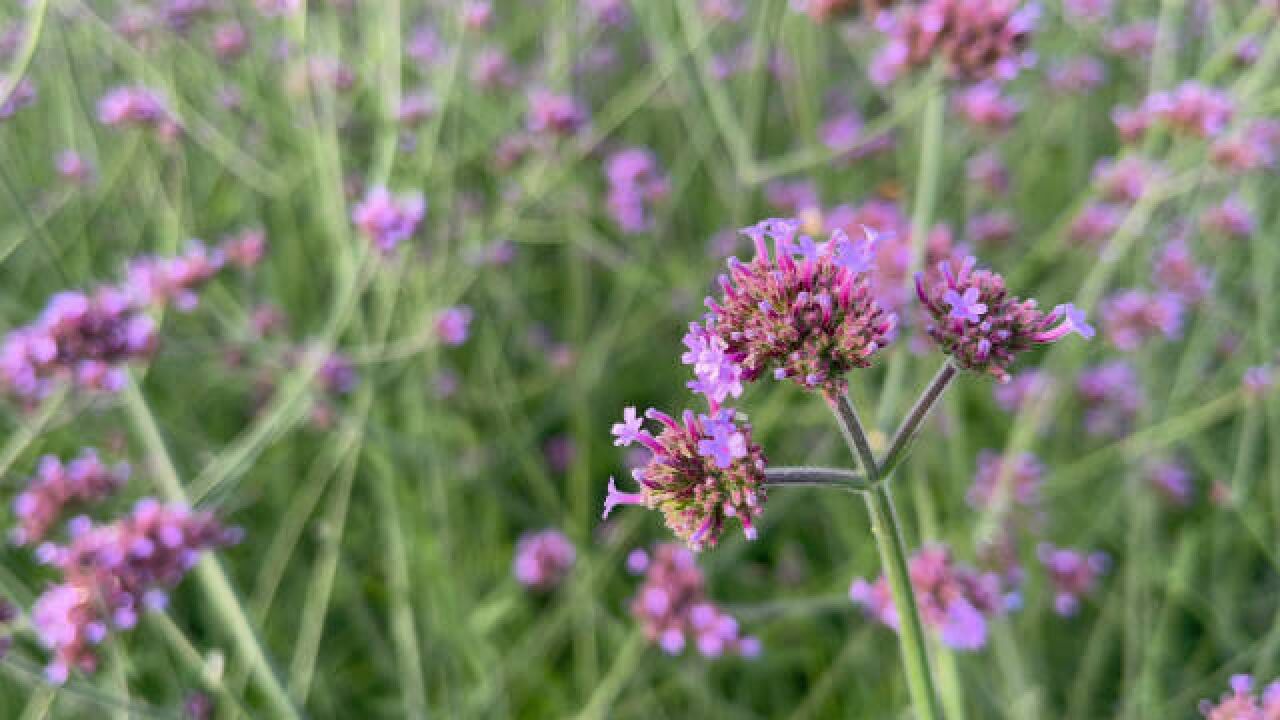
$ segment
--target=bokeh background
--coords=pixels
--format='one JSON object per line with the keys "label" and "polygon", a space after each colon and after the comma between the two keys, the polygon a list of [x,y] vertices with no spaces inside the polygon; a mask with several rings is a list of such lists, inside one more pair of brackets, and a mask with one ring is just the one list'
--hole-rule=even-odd
{"label": "bokeh background", "polygon": [[[941,54],[880,84],[884,49],[904,33],[847,3],[773,0],[494,0],[258,0],[7,0],[0,14],[0,315],[7,332],[36,322],[56,292],[122,282],[131,258],[184,254],[195,237],[230,258],[200,289],[194,307],[151,308],[159,346],[130,362],[120,387],[93,390],[62,379],[35,396],[7,382],[0,459],[6,503],[31,483],[42,454],[71,459],[86,445],[133,470],[123,489],[86,512],[105,523],[145,496],[184,499],[244,531],[174,588],[167,606],[101,643],[98,669],[53,686],[29,609],[59,575],[15,543],[0,551],[0,590],[19,610],[0,672],[2,717],[289,717],[279,697],[308,717],[737,718],[910,717],[895,637],[848,598],[851,581],[881,573],[864,508],[856,496],[821,488],[774,490],[753,543],[735,531],[696,558],[710,599],[761,645],[758,657],[662,652],[631,611],[643,578],[627,571],[629,554],[673,540],[656,513],[625,507],[600,520],[607,481],[635,461],[609,434],[625,407],[694,408],[680,341],[729,256],[753,252],[735,229],[772,216],[799,216],[813,233],[863,223],[885,232],[890,286],[929,260],[969,251],[1006,276],[1015,294],[1084,307],[1100,333],[1023,356],[1011,386],[964,374],[950,390],[894,484],[910,547],[945,544],[958,563],[1001,575],[1008,602],[977,651],[932,648],[949,717],[1190,719],[1238,673],[1253,673],[1258,689],[1278,673],[1280,404],[1269,389],[1277,351],[1276,132],[1280,35],[1274,3],[1239,0],[1044,1],[1026,46],[995,49],[1025,65],[1008,82],[951,77]],[[822,400],[789,383],[760,382],[737,401],[773,464],[852,464]],[[850,386],[879,446],[944,358],[922,338],[920,316],[904,301],[899,340]],[[352,216],[376,187],[425,199],[425,218],[387,252]],[[1070,616],[1036,550],[1043,542],[1109,558]],[[564,533],[574,561],[536,588],[516,577],[519,538],[545,529]],[[1013,464],[1028,452],[1030,495],[976,503],[969,494],[984,451]],[[118,88],[146,89],[160,109],[133,95],[103,103]]]}

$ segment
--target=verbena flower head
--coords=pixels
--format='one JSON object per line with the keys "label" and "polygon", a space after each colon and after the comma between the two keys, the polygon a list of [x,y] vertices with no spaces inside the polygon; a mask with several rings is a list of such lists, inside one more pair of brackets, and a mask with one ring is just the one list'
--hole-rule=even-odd
{"label": "verbena flower head", "polygon": [[215,276],[223,266],[225,259],[220,249],[210,249],[198,240],[191,240],[185,254],[174,256],[143,256],[136,258],[129,263],[123,288],[139,306],[173,306],[182,311],[189,311],[195,308],[198,302],[197,290]]}
{"label": "verbena flower head", "polygon": [[993,385],[993,396],[998,406],[1006,412],[1018,412],[1031,400],[1053,391],[1054,385],[1052,377],[1047,373],[1038,369],[1032,368],[1016,373],[1009,382]]}
{"label": "verbena flower head", "polygon": [[1106,200],[1131,205],[1137,203],[1152,184],[1163,179],[1164,173],[1161,168],[1138,156],[1129,156],[1120,159],[1106,158],[1099,161],[1093,170],[1093,180]]}
{"label": "verbena flower head", "polygon": [[73,668],[90,673],[98,667],[94,647],[102,642],[110,629],[124,630],[134,627],[142,610],[163,608],[167,600],[166,591],[177,584],[206,551],[237,543],[241,537],[240,530],[226,528],[207,512],[196,512],[179,505],[164,505],[151,498],[139,501],[130,514],[108,525],[94,526],[86,517],[72,520],[70,543],[64,546],[45,544],[37,552],[43,563],[56,567],[62,574],[62,581],[48,589],[34,603],[30,618],[40,640],[54,655],[45,672],[50,682],[63,683]]}
{"label": "verbena flower head", "polygon": [[87,184],[94,176],[93,166],[76,151],[68,149],[59,152],[55,157],[54,165],[56,171],[60,177],[68,182],[78,185]]}
{"label": "verbena flower head", "polygon": [[1097,436],[1119,437],[1128,433],[1145,401],[1145,395],[1138,374],[1130,364],[1121,359],[1081,371],[1077,383],[1077,389],[1085,408],[1084,425],[1087,433]]}
{"label": "verbena flower head", "polygon": [[975,476],[966,497],[970,505],[976,508],[992,508],[997,502],[1005,504],[1015,503],[1025,507],[1034,507],[1039,503],[1040,489],[1044,473],[1044,466],[1033,453],[1023,453],[1013,457],[1009,463],[1005,462],[1002,454],[991,450],[984,450],[979,453]]}
{"label": "verbena flower head", "polygon": [[1155,22],[1150,20],[1140,20],[1129,24],[1118,26],[1108,31],[1104,37],[1104,45],[1108,51],[1114,54],[1134,59],[1142,59],[1150,56],[1154,48],[1157,34],[1157,26]]}
{"label": "verbena flower head", "polygon": [[1162,459],[1149,462],[1145,469],[1145,478],[1152,488],[1171,504],[1184,507],[1190,504],[1193,498],[1194,490],[1194,485],[1191,471],[1182,463],[1173,459]]}
{"label": "verbena flower head", "polygon": [[638,233],[648,230],[651,225],[649,207],[665,198],[670,190],[670,183],[652,152],[644,148],[634,147],[614,152],[605,162],[605,173],[609,184],[607,207],[615,222],[625,233]]}
{"label": "verbena flower head", "polygon": [[[949,549],[939,545],[930,545],[919,550],[909,561],[909,572],[923,622],[937,633],[944,644],[956,650],[971,651],[981,649],[987,642],[989,619],[1004,614],[1007,604],[999,577],[996,573],[983,573],[955,561]],[[873,584],[857,578],[850,587],[850,598],[872,617],[898,632],[899,620],[887,578],[881,576]]]}
{"label": "verbena flower head", "polygon": [[438,339],[447,346],[459,346],[465,343],[469,336],[470,326],[473,316],[473,311],[469,306],[459,305],[440,311],[437,315],[435,321],[435,332]]}
{"label": "verbena flower head", "polygon": [[628,561],[628,565],[646,572],[644,582],[631,604],[631,612],[638,621],[646,637],[669,655],[680,655],[690,643],[705,657],[714,658],[731,653],[751,657],[759,654],[760,644],[757,638],[742,635],[736,619],[721,610],[707,597],[705,577],[696,564],[695,557],[688,549],[674,544],[664,544],[655,548],[651,559],[646,555],[643,563]]}
{"label": "verbena flower head", "polygon": [[1110,563],[1109,557],[1103,552],[1086,553],[1074,550],[1054,547],[1046,542],[1037,547],[1037,556],[1047,573],[1055,592],[1054,611],[1063,616],[1074,616],[1079,608],[1081,600],[1095,592],[1101,577],[1108,570]]}
{"label": "verbena flower head", "polygon": [[586,106],[571,95],[554,93],[544,89],[536,89],[529,93],[529,112],[527,120],[527,127],[530,132],[541,134],[549,134],[565,136],[574,134],[586,126],[590,119],[590,113]]}
{"label": "verbena flower head", "polygon": [[909,70],[927,65],[939,56],[944,60],[949,74],[959,79],[974,81],[990,79],[1009,80],[1034,59],[1027,49],[1039,12],[1035,5],[1022,6],[1020,0],[927,0],[918,4],[905,4],[897,14],[882,13],[876,24],[888,37],[888,42],[872,61],[869,77],[877,84],[888,84]]}
{"label": "verbena flower head", "polygon": [[990,131],[1001,131],[1010,129],[1022,110],[1022,102],[1004,96],[1002,86],[994,82],[989,81],[977,83],[955,93],[953,100],[953,108],[971,124],[978,128]]}
{"label": "verbena flower head", "polygon": [[415,192],[393,196],[385,187],[375,187],[369,191],[365,198],[352,210],[352,221],[362,233],[384,254],[389,254],[402,242],[413,235],[426,213],[426,203],[421,193]]}
{"label": "verbena flower head", "polygon": [[1253,692],[1253,676],[1242,674],[1232,675],[1229,681],[1230,691],[1222,695],[1216,703],[1206,699],[1199,703],[1199,712],[1208,720],[1280,720],[1280,682],[1273,682],[1266,687],[1260,697]]}
{"label": "verbena flower head", "polygon": [[24,490],[16,496],[12,506],[18,525],[10,533],[11,540],[18,545],[28,545],[40,542],[49,530],[60,518],[64,510],[70,505],[96,503],[108,497],[124,485],[129,476],[130,468],[126,463],[111,467],[104,464],[94,449],[88,448],[65,465],[57,456],[49,455],[40,459],[35,476],[31,478]]}
{"label": "verbena flower head", "polygon": [[[685,355],[685,364],[694,364],[700,391],[714,397],[727,383],[752,382],[768,373],[778,380],[788,378],[806,388],[842,393],[848,383],[844,377],[851,369],[869,367],[876,352],[886,344],[897,318],[884,311],[873,296],[869,276],[875,244],[874,234],[851,238],[840,230],[821,244],[800,233],[797,219],[774,219],[742,230],[753,240],[757,254],[749,264],[731,258],[729,274],[720,278],[722,298],[706,300],[709,311],[702,326],[691,329],[692,338],[722,354],[722,365],[711,375],[705,355],[686,337],[691,353]],[[767,242],[770,238],[775,246],[772,257]],[[736,376],[731,367],[742,368]]]}
{"label": "verbena flower head", "polygon": [[1243,239],[1251,237],[1256,232],[1257,222],[1252,211],[1239,196],[1233,194],[1225,198],[1222,202],[1207,209],[1201,217],[1201,225],[1207,231],[1216,235],[1232,239]]}
{"label": "verbena flower head", "polygon": [[634,408],[627,408],[622,422],[614,425],[615,445],[625,446],[638,442],[652,453],[647,463],[632,472],[641,490],[635,493],[620,492],[611,477],[605,503],[604,518],[618,505],[642,505],[662,512],[668,527],[694,550],[716,546],[729,518],[736,518],[748,540],[758,536],[752,519],[761,514],[766,497],[764,485],[766,460],[761,448],[752,442],[750,425],[731,409],[721,408],[713,403],[712,413],[696,415],[687,409],[678,421],[659,411],[651,409],[644,416],[660,424],[663,429],[655,436],[649,433]]}
{"label": "verbena flower head", "polygon": [[576,552],[574,545],[562,532],[555,530],[546,530],[524,535],[517,544],[513,566],[513,574],[518,582],[525,586],[538,591],[546,591],[558,586],[565,578],[575,562]]}
{"label": "verbena flower head", "polygon": [[1060,93],[1075,94],[1082,94],[1097,88],[1107,80],[1106,65],[1094,56],[1078,56],[1058,61],[1048,69],[1048,81],[1050,88]]}
{"label": "verbena flower head", "polygon": [[[20,110],[34,103],[37,97],[36,87],[30,78],[22,77],[15,84],[10,95],[3,104],[0,104],[0,121],[9,119]],[[4,74],[0,72],[0,85],[6,78]]]}
{"label": "verbena flower head", "polygon": [[936,273],[918,273],[916,277],[916,293],[933,320],[926,332],[958,367],[976,372],[989,374],[1001,381],[1008,381],[1008,369],[1017,355],[1037,345],[1052,343],[1074,332],[1087,339],[1093,337],[1094,331],[1085,321],[1084,313],[1069,304],[1057,306],[1051,313],[1040,313],[1034,300],[1023,300],[1009,294],[1001,276],[989,270],[975,268],[976,260],[970,256],[954,270],[949,262],[940,263]]}
{"label": "verbena flower head", "polygon": [[1153,337],[1162,336],[1167,339],[1177,338],[1181,333],[1185,303],[1180,295],[1170,292],[1149,292],[1137,289],[1126,289],[1115,292],[1104,300],[1101,306],[1104,334],[1109,342],[1118,349],[1127,352],[1136,350]]}
{"label": "verbena flower head", "polygon": [[122,86],[109,91],[98,101],[98,120],[109,127],[143,127],[155,130],[163,137],[170,138],[177,134],[180,128],[165,102],[160,95],[148,88],[137,86]]}

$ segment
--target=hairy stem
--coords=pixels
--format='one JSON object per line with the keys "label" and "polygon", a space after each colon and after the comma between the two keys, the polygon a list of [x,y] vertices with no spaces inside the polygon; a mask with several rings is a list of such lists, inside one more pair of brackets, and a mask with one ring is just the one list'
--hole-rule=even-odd
{"label": "hairy stem", "polygon": [[958,371],[956,367],[948,360],[937,372],[895,433],[887,453],[878,466],[881,474],[888,477],[904,458],[917,432]]}
{"label": "hairy stem", "polygon": [[770,467],[765,471],[766,487],[832,487],[857,492],[864,492],[871,488],[864,476],[851,471],[837,468],[813,467]]}
{"label": "hairy stem", "polygon": [[899,620],[898,638],[912,706],[920,720],[940,720],[944,718],[930,667],[923,628],[908,571],[907,554],[899,520],[890,493],[890,489],[880,474],[855,409],[844,394],[829,393],[827,399],[851,453],[860,460],[872,481],[871,488],[864,496],[871,519],[872,532],[888,579],[894,604]]}

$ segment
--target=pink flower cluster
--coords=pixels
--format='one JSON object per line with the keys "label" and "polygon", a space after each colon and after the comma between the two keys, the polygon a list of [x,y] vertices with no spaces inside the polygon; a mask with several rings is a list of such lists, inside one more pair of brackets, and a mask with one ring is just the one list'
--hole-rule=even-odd
{"label": "pink flower cluster", "polygon": [[[882,309],[873,295],[868,272],[872,267],[875,237],[869,232],[855,240],[842,231],[833,232],[828,242],[818,243],[808,236],[799,234],[799,222],[793,219],[769,220],[743,230],[753,241],[757,255],[748,265],[731,258],[729,275],[720,277],[721,299],[706,299],[709,310],[703,326],[694,325],[685,340],[690,349],[683,361],[693,365],[697,378],[693,388],[719,401],[727,394],[739,394],[741,381],[752,382],[771,370],[774,379],[791,379],[806,388],[820,388],[825,392],[842,392],[847,382],[843,376],[853,368],[868,367],[874,354],[886,344],[897,319]],[[766,239],[773,239],[774,252],[771,258]]]}
{"label": "pink flower cluster", "polygon": [[49,588],[36,600],[31,613],[32,624],[40,640],[54,655],[46,670],[47,678],[56,685],[65,681],[72,668],[91,673],[98,667],[94,647],[103,641],[110,629],[127,630],[135,625],[141,610],[163,608],[167,601],[166,591],[177,584],[206,551],[238,543],[241,531],[224,527],[208,512],[195,512],[178,505],[164,505],[153,499],[140,500],[129,515],[108,525],[94,526],[86,517],[72,520],[69,545],[42,544],[38,552],[41,561],[62,571],[62,581]]}
{"label": "pink flower cluster", "polygon": [[590,113],[586,106],[571,95],[555,93],[544,89],[535,89],[529,93],[529,112],[526,125],[531,133],[566,136],[575,134],[587,125],[590,119]]}
{"label": "pink flower cluster", "polygon": [[1103,318],[1104,335],[1113,346],[1125,353],[1139,349],[1147,340],[1159,335],[1172,340],[1181,334],[1185,303],[1179,295],[1166,291],[1153,293],[1135,289],[1127,289],[1116,292],[1103,301],[1100,312]]}
{"label": "pink flower cluster", "polygon": [[1199,712],[1208,720],[1280,720],[1280,681],[1273,682],[1266,687],[1260,697],[1253,692],[1253,677],[1245,674],[1231,676],[1229,683],[1230,691],[1221,696],[1217,703],[1207,699],[1200,701]]}
{"label": "pink flower cluster", "polygon": [[1155,122],[1162,122],[1174,132],[1204,139],[1220,137],[1227,128],[1235,114],[1235,102],[1226,92],[1202,85],[1194,81],[1187,81],[1172,91],[1153,93],[1146,98],[1141,106],[1135,109],[1123,106],[1117,107],[1112,114],[1123,141],[1130,142],[1140,139]]}
{"label": "pink flower cluster", "polygon": [[58,520],[66,508],[74,503],[96,503],[112,495],[125,484],[131,471],[127,463],[110,467],[105,464],[94,449],[87,448],[65,465],[57,456],[47,455],[40,459],[35,476],[31,478],[24,490],[16,496],[12,506],[18,525],[10,533],[11,541],[18,545],[28,545],[40,542],[49,530]]}
{"label": "pink flower cluster", "polygon": [[604,518],[618,505],[641,505],[661,511],[670,530],[695,550],[716,546],[728,518],[737,518],[747,539],[755,539],[757,533],[752,519],[762,513],[765,500],[764,475],[766,460],[761,447],[752,442],[750,425],[733,411],[712,403],[711,415],[699,414],[686,410],[679,421],[657,410],[649,409],[644,416],[661,424],[663,429],[656,437],[643,429],[643,421],[632,407],[626,408],[623,421],[614,425],[615,445],[627,446],[637,441],[652,453],[646,464],[633,470],[633,477],[641,487],[638,493],[620,492],[611,477],[605,503]]}
{"label": "pink flower cluster", "polygon": [[1037,345],[1055,342],[1073,331],[1088,339],[1095,331],[1085,322],[1084,313],[1070,304],[1060,305],[1048,314],[1038,311],[1035,300],[1023,300],[1008,294],[1002,276],[985,269],[975,269],[976,260],[970,256],[955,271],[949,262],[939,263],[937,273],[919,273],[916,277],[917,295],[933,320],[927,329],[928,336],[961,368],[989,374],[1003,382],[1009,379],[1008,369],[1017,355]]}
{"label": "pink flower cluster", "polygon": [[1191,471],[1182,463],[1173,459],[1160,459],[1148,463],[1145,469],[1145,478],[1149,485],[1164,499],[1173,505],[1185,507],[1191,504],[1194,492],[1194,485]]}
{"label": "pink flower cluster", "polygon": [[1242,131],[1224,136],[1215,141],[1211,149],[1211,160],[1219,167],[1232,172],[1241,173],[1275,167],[1280,153],[1280,121],[1272,119],[1258,119],[1247,124]]}
{"label": "pink flower cluster", "polygon": [[1077,392],[1085,407],[1084,426],[1087,433],[1097,436],[1121,437],[1131,430],[1138,413],[1145,402],[1145,395],[1138,375],[1130,364],[1122,360],[1115,360],[1083,371],[1078,375]]}
{"label": "pink flower cluster", "polygon": [[699,653],[708,658],[715,658],[730,653],[751,657],[757,656],[761,650],[758,638],[741,635],[737,620],[718,608],[707,596],[705,577],[696,564],[694,555],[687,549],[671,543],[655,547],[652,559],[633,553],[627,564],[633,567],[647,566],[646,578],[631,605],[631,612],[639,622],[646,637],[670,655],[680,655],[691,639]]}
{"label": "pink flower cluster", "polygon": [[887,35],[887,43],[873,60],[869,72],[874,83],[886,86],[910,70],[928,65],[937,57],[944,58],[950,75],[964,80],[1011,79],[1033,60],[1027,49],[1038,15],[1036,5],[1021,6],[1020,0],[927,0],[918,4],[906,4],[896,13],[881,13],[876,26]]}
{"label": "pink flower cluster", "polygon": [[[183,312],[193,310],[198,304],[198,290],[218,273],[224,267],[225,255],[222,248],[210,249],[197,240],[192,240],[184,254],[170,257],[141,256],[128,263],[124,285],[137,305],[163,307],[171,305]],[[234,245],[239,241],[232,239],[229,243]]]}
{"label": "pink flower cluster", "polygon": [[163,99],[153,90],[139,86],[122,86],[110,90],[99,100],[97,108],[99,121],[110,127],[135,127],[153,129],[162,139],[172,139],[181,131],[180,126]]}
{"label": "pink flower cluster", "polygon": [[987,81],[974,84],[955,93],[952,103],[955,110],[971,124],[978,128],[995,132],[1007,130],[1012,127],[1022,109],[1022,104],[1016,100],[1006,97],[1001,86],[994,82]]}
{"label": "pink flower cluster", "polygon": [[534,590],[544,591],[549,590],[561,584],[571,569],[576,559],[576,550],[571,541],[561,532],[554,529],[523,535],[517,544],[512,572],[519,583]]}
{"label": "pink flower cluster", "polygon": [[436,336],[443,344],[450,346],[459,346],[465,343],[469,335],[470,325],[473,318],[473,311],[469,306],[459,305],[442,310],[436,316],[434,328]]}
{"label": "pink flower cluster", "polygon": [[639,233],[650,229],[649,207],[667,197],[670,190],[670,183],[652,152],[644,148],[634,147],[615,152],[605,161],[605,173],[609,184],[607,207],[614,221],[624,233]]}
{"label": "pink flower cluster", "polygon": [[1215,235],[1232,239],[1245,239],[1251,237],[1256,230],[1257,222],[1255,215],[1238,195],[1230,195],[1221,202],[1206,209],[1200,219],[1201,225],[1204,230]]}
{"label": "pink flower cluster", "polygon": [[1050,66],[1047,77],[1050,88],[1060,93],[1083,94],[1099,87],[1106,81],[1107,75],[1106,66],[1097,58],[1090,56],[1079,56],[1059,61]]}
{"label": "pink flower cluster", "polygon": [[[973,651],[986,646],[989,620],[1004,614],[1010,601],[1005,597],[999,575],[989,572],[984,573],[955,561],[949,549],[940,545],[929,545],[917,551],[909,561],[909,573],[923,623],[935,631],[943,643],[956,650]],[[851,600],[865,610],[868,615],[895,631],[899,630],[899,620],[887,578],[881,576],[872,584],[860,578],[854,581],[849,592]]]}
{"label": "pink flower cluster", "polygon": [[[0,121],[6,120],[12,117],[20,110],[34,103],[37,97],[36,85],[28,77],[22,77],[15,84],[9,96],[0,107]],[[0,85],[4,82],[5,76],[0,73]]]}
{"label": "pink flower cluster", "polygon": [[978,454],[976,474],[966,497],[971,506],[981,509],[990,509],[1000,504],[1015,503],[1026,508],[1038,505],[1040,489],[1045,471],[1043,464],[1032,453],[1022,453],[1012,458],[1010,463],[1006,464],[1002,454],[991,450],[983,450]]}
{"label": "pink flower cluster", "polygon": [[400,243],[413,235],[426,214],[426,203],[421,193],[415,192],[393,196],[385,187],[375,187],[368,192],[363,200],[352,209],[352,221],[365,237],[383,254],[391,254]]}
{"label": "pink flower cluster", "polygon": [[1108,556],[1101,552],[1086,553],[1074,550],[1054,547],[1046,542],[1037,547],[1037,556],[1046,570],[1055,592],[1054,609],[1061,616],[1072,616],[1078,611],[1081,599],[1096,591],[1100,578],[1109,569],[1110,561]]}

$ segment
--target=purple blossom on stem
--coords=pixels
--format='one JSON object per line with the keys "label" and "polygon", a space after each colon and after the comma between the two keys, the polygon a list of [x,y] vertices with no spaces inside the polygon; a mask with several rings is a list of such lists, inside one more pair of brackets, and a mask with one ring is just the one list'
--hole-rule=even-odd
{"label": "purple blossom on stem", "polygon": [[461,305],[444,309],[437,314],[435,321],[435,333],[441,342],[449,346],[459,346],[465,343],[469,336],[469,331],[473,316],[473,311],[469,306]]}
{"label": "purple blossom on stem", "polygon": [[35,476],[31,478],[26,487],[14,500],[13,507],[18,526],[11,531],[11,540],[18,545],[28,545],[40,542],[67,507],[73,504],[97,503],[114,494],[128,480],[130,469],[126,463],[110,467],[103,463],[94,449],[86,448],[76,458],[65,464],[56,456],[48,455],[40,459]]}
{"label": "purple blossom on stem", "polygon": [[680,655],[690,643],[705,657],[714,658],[729,654],[753,657],[760,652],[760,643],[756,638],[742,635],[737,621],[710,601],[707,595],[705,577],[696,564],[695,557],[688,549],[672,544],[656,546],[650,561],[646,556],[646,577],[631,605],[631,613],[639,623],[645,636],[669,655]]}
{"label": "purple blossom on stem", "polygon": [[426,203],[421,193],[410,193],[394,196],[384,187],[374,187],[352,211],[352,221],[362,233],[384,254],[389,254],[403,241],[413,235],[426,213]]}
{"label": "purple blossom on stem", "polygon": [[737,518],[749,540],[756,536],[752,518],[763,512],[765,458],[760,447],[751,442],[751,426],[731,410],[714,406],[711,415],[698,415],[686,410],[679,421],[651,408],[645,416],[661,424],[663,430],[655,437],[642,428],[631,431],[625,417],[622,429],[615,426],[615,434],[641,444],[652,453],[647,463],[632,472],[641,489],[635,493],[620,492],[610,477],[604,508],[604,518],[618,505],[641,505],[661,511],[669,528],[693,549],[715,546],[722,532],[726,518]]}
{"label": "purple blossom on stem", "polygon": [[1086,553],[1074,550],[1055,547],[1045,542],[1037,547],[1037,556],[1047,572],[1055,591],[1054,610],[1061,616],[1073,616],[1078,611],[1081,599],[1094,593],[1101,577],[1110,566],[1109,556],[1101,552]]}
{"label": "purple blossom on stem", "polygon": [[949,262],[940,263],[934,273],[918,273],[916,277],[917,295],[933,320],[926,330],[930,338],[961,368],[989,374],[1003,382],[1009,379],[1008,369],[1018,354],[1036,345],[1052,343],[1074,331],[1087,339],[1094,332],[1084,321],[1083,314],[1070,305],[1060,305],[1048,314],[1038,311],[1035,300],[1023,300],[1008,294],[1002,276],[985,269],[975,269],[976,260],[969,256],[954,270]]}
{"label": "purple blossom on stem", "polygon": [[[708,313],[699,334],[716,337],[725,356],[742,369],[741,380],[751,382],[770,372],[777,378],[791,378],[805,388],[843,391],[846,373],[855,368],[868,367],[875,352],[886,344],[896,318],[882,310],[872,295],[868,274],[850,268],[865,268],[865,252],[839,233],[813,257],[797,261],[792,257],[800,223],[793,219],[774,219],[743,230],[754,242],[757,256],[748,264],[731,258],[729,275],[720,277],[721,299],[707,298]],[[771,258],[767,238],[774,241],[774,252]]]}
{"label": "purple blossom on stem", "polygon": [[562,583],[575,562],[576,550],[571,541],[559,530],[545,530],[522,536],[517,544],[513,566],[513,574],[519,583],[533,590],[544,591],[552,589]]}

